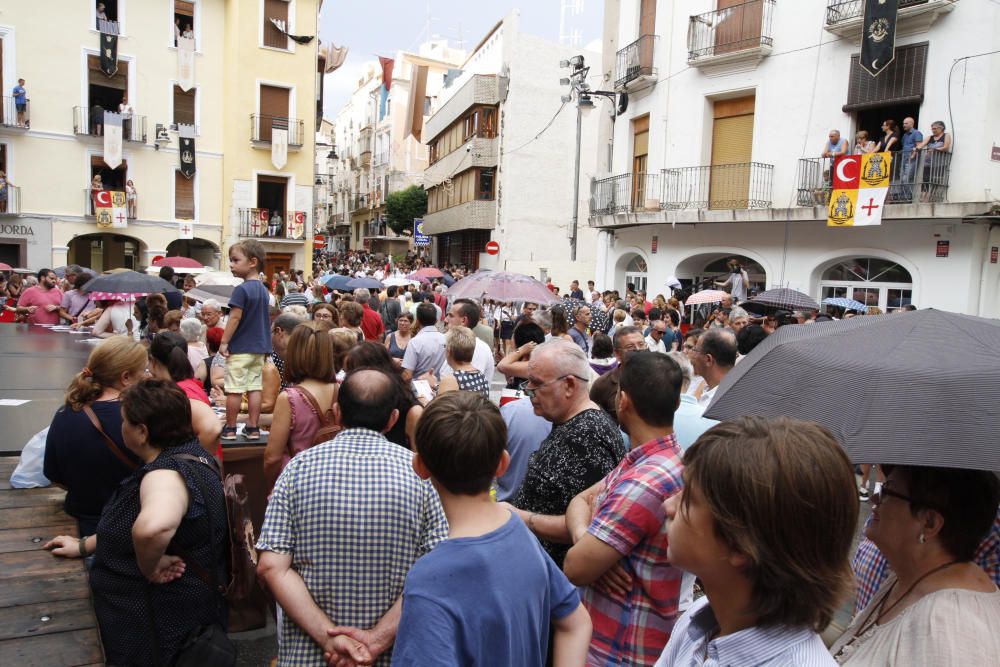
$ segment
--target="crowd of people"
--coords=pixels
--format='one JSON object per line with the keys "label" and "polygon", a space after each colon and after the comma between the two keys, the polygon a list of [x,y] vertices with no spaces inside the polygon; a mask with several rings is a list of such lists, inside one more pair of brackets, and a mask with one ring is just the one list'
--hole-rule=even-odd
{"label": "crowd of people", "polygon": [[[389,281],[423,262],[412,256],[403,268],[359,252],[334,258],[311,279],[296,271],[264,277],[261,244],[248,239],[229,248],[230,269],[243,280],[227,301],[194,302],[183,294],[150,295],[124,330],[111,315],[108,334],[74,378],[48,433],[44,474],[67,489],[66,511],[78,520],[80,537],[57,536],[47,545],[57,556],[86,558],[108,664],[170,664],[205,627],[227,629],[227,607],[215,584],[227,578],[226,510],[217,462],[225,465],[225,442],[267,440],[262,461],[267,508],[257,541],[259,579],[277,606],[279,665],[692,665],[833,665],[990,664],[1000,652],[1000,484],[993,472],[882,465],[860,474],[825,427],[792,419],[748,417],[720,423],[703,416],[725,376],[779,326],[812,325],[854,313],[770,312],[758,316],[745,300],[743,269],[737,264],[723,283],[730,292],[717,306],[685,318],[684,292],[652,296],[640,290],[552,285],[548,304],[449,298],[445,277],[421,284],[337,291],[325,287],[331,273]],[[47,323],[104,317],[113,304],[89,304],[68,269],[65,295],[47,270],[16,301],[17,316]],[[856,612],[848,627],[830,627],[846,604]],[[870,502],[870,519],[859,528],[860,502]],[[442,267],[448,280],[462,279],[460,267]]]}

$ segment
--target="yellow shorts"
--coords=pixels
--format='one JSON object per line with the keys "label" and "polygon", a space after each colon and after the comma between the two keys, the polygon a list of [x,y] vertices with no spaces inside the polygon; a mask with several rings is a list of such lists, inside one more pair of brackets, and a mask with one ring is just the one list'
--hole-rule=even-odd
{"label": "yellow shorts", "polygon": [[239,353],[229,355],[226,360],[225,371],[224,390],[226,394],[241,394],[245,392],[262,391],[262,375],[266,354]]}

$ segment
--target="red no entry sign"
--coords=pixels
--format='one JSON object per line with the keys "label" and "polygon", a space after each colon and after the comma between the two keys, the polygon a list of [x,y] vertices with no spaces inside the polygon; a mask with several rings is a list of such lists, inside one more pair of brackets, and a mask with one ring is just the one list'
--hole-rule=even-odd
{"label": "red no entry sign", "polygon": [[487,254],[493,255],[497,255],[500,250],[500,244],[496,241],[489,241],[486,246],[486,250]]}
{"label": "red no entry sign", "polygon": [[314,249],[322,249],[326,247],[326,241],[324,237],[320,235],[314,236]]}

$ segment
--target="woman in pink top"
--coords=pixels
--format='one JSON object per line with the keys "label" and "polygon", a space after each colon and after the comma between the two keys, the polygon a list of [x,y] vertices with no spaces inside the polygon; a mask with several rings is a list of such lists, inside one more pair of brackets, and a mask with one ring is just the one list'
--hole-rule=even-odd
{"label": "woman in pink top", "polygon": [[296,326],[289,339],[284,361],[285,378],[292,385],[278,395],[274,408],[271,428],[263,459],[265,479],[269,493],[286,464],[293,456],[315,444],[316,436],[326,424],[332,423],[332,407],[336,399],[337,387],[334,381],[335,372],[333,341],[323,323],[307,321]]}

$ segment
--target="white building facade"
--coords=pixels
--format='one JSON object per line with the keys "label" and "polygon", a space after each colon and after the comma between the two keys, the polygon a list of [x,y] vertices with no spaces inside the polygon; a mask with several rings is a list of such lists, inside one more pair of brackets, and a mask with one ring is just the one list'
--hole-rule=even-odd
{"label": "white building facade", "polygon": [[[428,209],[423,230],[434,237],[438,264],[463,264],[469,269],[486,268],[516,272],[551,280],[565,289],[574,278],[583,283],[594,275],[596,232],[586,225],[587,184],[594,175],[598,113],[593,110],[584,117],[579,208],[581,221],[576,262],[571,260],[570,248],[576,120],[574,104],[566,104],[560,111],[560,97],[569,91],[558,82],[569,73],[559,62],[581,53],[597,70],[598,54],[573,50],[520,32],[520,14],[513,10],[486,35],[442,91],[437,112],[425,123],[423,140],[430,148],[430,165],[423,176],[428,195]],[[491,240],[499,244],[498,254],[486,254],[486,246]]]}
{"label": "white building facade", "polygon": [[[606,0],[602,87],[629,93],[627,112],[602,123],[596,152],[601,172],[590,184],[590,226],[601,233],[596,246],[598,286],[623,290],[628,282],[653,294],[667,293],[666,278],[675,276],[689,286],[724,275],[726,259],[739,257],[758,290],[787,285],[816,297],[847,296],[890,311],[907,303],[991,317],[1000,316],[1000,228],[1000,154],[990,148],[1000,143],[996,109],[1000,98],[1000,55],[967,58],[999,48],[1000,5],[983,0],[901,0],[894,62],[875,79],[858,67],[864,1],[808,0],[793,3],[770,0],[700,0],[682,5],[644,0]],[[828,228],[829,163],[819,157],[833,128],[852,145],[859,129],[878,141],[885,119],[901,123],[910,116],[926,138],[934,121],[942,121],[954,142],[950,156],[918,151],[911,162],[898,158],[881,226]]]}

